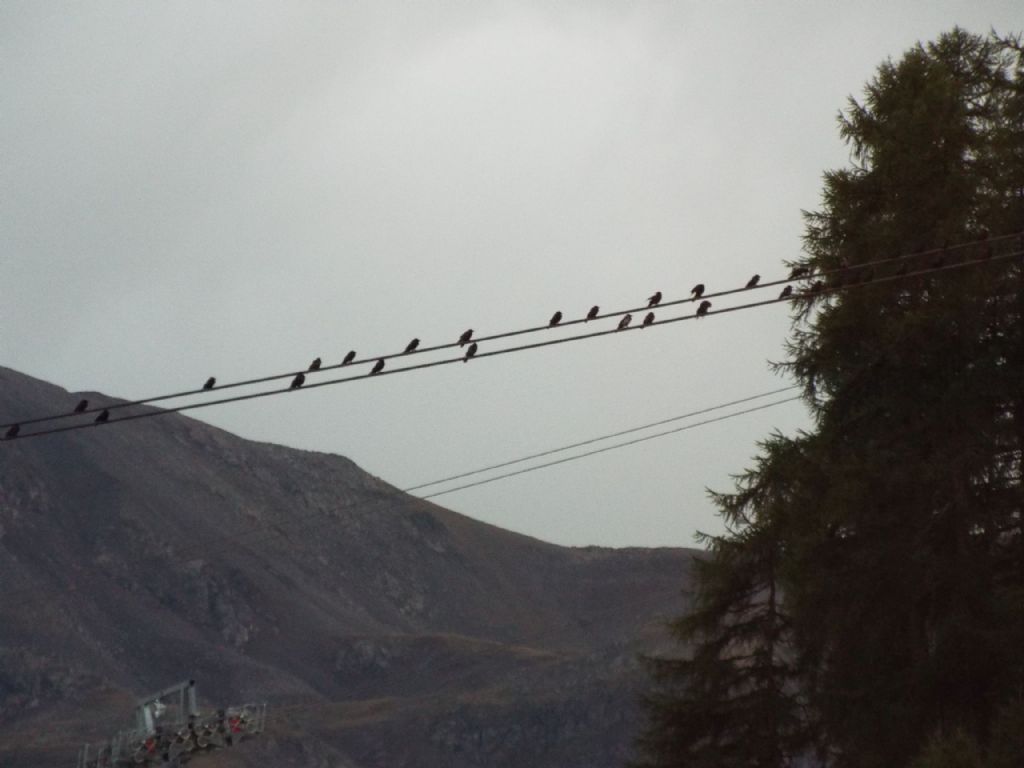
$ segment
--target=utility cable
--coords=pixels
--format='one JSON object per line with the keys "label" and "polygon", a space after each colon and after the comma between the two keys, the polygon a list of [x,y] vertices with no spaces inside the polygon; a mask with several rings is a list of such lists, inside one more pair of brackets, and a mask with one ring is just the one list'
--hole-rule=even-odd
{"label": "utility cable", "polygon": [[428,499],[535,471],[540,469],[558,465],[651,440],[706,425],[723,421],[743,415],[763,410],[794,401],[801,400],[800,395],[753,407],[653,434],[574,455],[462,485],[422,496],[419,498]]}
{"label": "utility cable", "polygon": [[[222,546],[193,540],[188,551],[177,553],[171,561],[171,565],[183,565],[201,558],[212,559],[236,550],[240,545],[250,547],[279,540],[289,547],[289,539],[284,530],[270,520],[262,530],[234,526],[231,536]],[[298,512],[294,511],[287,523],[287,534],[316,537],[316,533],[332,531],[338,523],[336,518],[321,522],[322,513],[317,510]],[[730,414],[614,446],[609,446],[596,451],[527,469],[530,471],[639,442],[666,434],[683,431],[795,400],[801,398],[796,397]],[[9,584],[2,594],[0,605],[7,609],[27,604],[30,600],[10,600],[20,594],[30,595],[36,587],[12,589]],[[697,415],[797,388],[793,385],[771,392],[767,392],[695,411],[688,415]],[[332,515],[345,510],[367,507],[373,501],[344,502],[332,509]],[[682,416],[663,420],[639,427],[604,436],[604,439],[669,422]],[[409,496],[413,499],[425,499],[460,489],[456,488],[423,497]],[[590,439],[556,450],[563,450],[592,443]],[[418,486],[423,487],[445,482],[448,478]],[[266,551],[252,550],[258,557],[266,557]],[[483,482],[490,482],[506,477],[503,475]],[[506,466],[516,462],[507,462],[499,466]],[[70,586],[66,584],[62,587],[67,591]],[[550,451],[535,456],[548,455]],[[520,462],[533,457],[524,457]]]}
{"label": "utility cable", "polygon": [[[766,306],[843,292],[911,278],[993,263],[1024,255],[1024,250],[990,256],[983,261],[966,261],[944,266],[874,278],[870,281],[834,286],[824,285],[812,291],[805,291],[775,298],[708,311],[704,314],[687,315],[654,321],[649,326],[635,325],[620,329],[615,328],[477,353],[473,360],[627,332],[684,321],[699,319]],[[103,422],[92,422],[42,430],[3,439],[4,442],[121,423],[202,408],[312,389],[456,363],[466,362],[465,357],[455,357],[354,376],[306,384],[299,389],[284,388],[142,412]]]}
{"label": "utility cable", "polygon": [[[459,341],[445,344],[418,348],[414,351],[367,356],[349,363],[325,365],[313,371],[308,370],[294,371],[216,385],[208,389],[199,388],[103,406],[87,408],[79,413],[68,412],[19,420],[0,424],[1,429],[17,424],[21,426],[47,421],[60,420],[80,415],[117,410],[133,406],[150,404],[179,398],[292,378],[301,373],[306,375],[369,364],[378,360],[387,360],[460,347]],[[908,260],[949,253],[978,246],[990,248],[992,244],[1016,237],[1024,237],[1024,232],[1004,235],[886,258],[806,275],[789,277],[761,283],[751,287],[747,286],[662,302],[658,305],[658,309],[702,300],[771,287],[800,280],[833,277],[850,272],[858,272],[883,264],[897,264]],[[474,338],[472,342],[480,343],[560,328],[645,311],[650,307],[643,306],[598,314],[592,318],[580,318],[563,321],[556,325],[536,326]]]}
{"label": "utility cable", "polygon": [[635,427],[532,454],[515,459],[402,489],[406,493],[439,484],[483,473],[580,447],[669,423],[685,419],[770,396],[798,388],[797,384],[709,407]]}

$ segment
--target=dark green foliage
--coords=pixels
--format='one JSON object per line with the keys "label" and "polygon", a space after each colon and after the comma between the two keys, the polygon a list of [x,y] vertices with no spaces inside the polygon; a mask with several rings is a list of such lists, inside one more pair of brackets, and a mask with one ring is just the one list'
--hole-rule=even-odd
{"label": "dark green foliage", "polygon": [[936,736],[928,744],[921,756],[913,761],[910,768],[987,768],[976,740],[959,730],[947,737]]}
{"label": "dark green foliage", "polygon": [[[748,551],[722,538],[712,543],[713,558],[699,564],[705,584],[721,578],[724,582],[700,594],[694,612],[674,626],[679,639],[694,641],[692,657],[678,660],[648,660],[661,688],[650,697],[652,724],[644,744],[651,758],[639,766],[755,766],[769,768],[785,765],[791,739],[799,730],[792,699],[790,666],[784,656],[785,619],[778,613],[778,602],[771,573],[762,571],[766,563],[747,558]],[[744,595],[740,600],[729,600],[728,591]]]}
{"label": "dark green foliage", "polygon": [[[759,690],[766,677],[745,670],[724,690],[693,688],[735,668],[712,653],[730,614],[750,598],[751,572],[763,591],[771,574],[783,635],[767,627],[749,637],[787,662],[787,685],[764,688],[785,694],[778,710],[795,718],[793,674],[808,705],[799,728],[779,727],[777,755],[794,754],[815,736],[839,766],[898,768],[920,756],[922,766],[959,764],[967,742],[995,750],[997,713],[1024,681],[1024,532],[1021,463],[1024,432],[1024,259],[989,259],[1024,247],[1017,239],[959,249],[956,245],[1024,230],[1024,62],[1018,40],[975,36],[957,29],[880,67],[862,102],[852,101],[840,118],[840,133],[852,150],[853,167],[826,173],[822,210],[806,214],[805,259],[798,263],[816,273],[912,253],[911,270],[969,261],[972,267],[868,285],[868,266],[859,275],[862,284],[837,293],[806,294],[797,310],[782,369],[800,383],[816,420],[813,432],[790,439],[778,436],[765,443],[756,467],[740,478],[737,494],[716,497],[729,527],[699,571],[695,612],[676,625],[680,639],[693,644],[691,661],[655,666],[661,677],[691,688],[651,702],[652,730],[643,744],[653,766],[730,764],[669,759],[673,745],[651,734],[695,708],[727,700],[735,689]],[[703,744],[717,720],[704,712],[685,727],[685,744]],[[874,276],[896,275],[897,263],[871,266]],[[949,738],[922,754],[934,733],[963,735]]]}
{"label": "dark green foliage", "polygon": [[[809,539],[801,523],[787,608],[794,614],[802,662],[812,673],[807,682],[831,742],[851,765],[903,765],[935,727],[961,727],[982,737],[1009,684],[1022,670],[1019,650],[1024,642],[1024,606],[1021,602],[1021,449],[1024,445],[1024,344],[1021,321],[1024,287],[1020,258],[908,281],[860,288],[831,299],[809,299],[795,326],[786,368],[802,383],[817,418],[816,460],[833,482],[807,509],[792,508],[794,519],[827,519]],[[807,216],[806,265],[819,270],[958,243],[1020,230],[1024,224],[1024,125],[1019,118],[1024,82],[1019,54],[1004,43],[954,30],[933,44],[910,51],[898,64],[886,63],[868,87],[864,104],[852,103],[842,119],[842,134],[855,151],[856,168],[826,175],[825,209]],[[949,261],[984,258],[983,247],[950,251]]]}
{"label": "dark green foliage", "polygon": [[959,729],[947,736],[937,734],[929,741],[919,757],[912,762],[911,768],[1020,768],[1024,763],[1024,700],[1017,698],[1010,701],[1001,708],[996,718],[987,750],[982,750],[976,738]]}
{"label": "dark green foliage", "polygon": [[747,513],[755,503],[785,505],[786,478],[762,477],[750,472],[740,493],[718,497],[729,531],[724,537],[701,536],[710,556],[695,562],[695,579],[701,588],[694,594],[691,612],[671,625],[676,639],[690,651],[686,659],[646,659],[657,686],[646,700],[651,723],[639,744],[648,758],[636,766],[659,768],[672,766],[778,768],[791,760],[808,742],[807,724],[802,721],[791,648],[788,617],[782,612],[779,565],[782,560],[777,532],[751,519]]}
{"label": "dark green foliage", "polygon": [[993,730],[989,750],[987,768],[1019,768],[1024,761],[1024,698],[1015,698],[1004,704],[997,716]]}

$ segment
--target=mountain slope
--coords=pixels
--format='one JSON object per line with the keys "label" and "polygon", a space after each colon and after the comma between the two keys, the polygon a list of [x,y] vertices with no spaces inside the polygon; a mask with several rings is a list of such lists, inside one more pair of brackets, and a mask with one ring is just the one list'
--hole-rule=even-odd
{"label": "mountain slope", "polygon": [[[629,745],[637,673],[634,653],[660,641],[659,619],[679,612],[690,551],[562,548],[483,524],[400,492],[344,458],[247,441],[179,414],[0,445],[0,756],[24,753],[17,764],[71,763],[75,741],[101,737],[130,714],[132,697],[192,676],[207,696],[222,702],[257,698],[271,701],[272,733],[246,759],[300,760],[295,765],[571,765],[579,750],[590,754],[588,766],[616,765]],[[96,393],[74,393],[0,367],[0,421],[71,409],[81,396],[103,406],[117,401]],[[495,725],[539,720],[547,730],[492,731]],[[539,753],[516,748],[517,738],[542,746]]]}

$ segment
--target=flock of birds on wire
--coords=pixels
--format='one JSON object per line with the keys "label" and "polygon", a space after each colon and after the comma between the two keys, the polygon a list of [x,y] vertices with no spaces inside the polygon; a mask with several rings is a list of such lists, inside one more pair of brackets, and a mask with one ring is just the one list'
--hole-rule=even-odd
{"label": "flock of birds on wire", "polygon": [[[462,361],[467,362],[475,356],[478,350],[477,342],[472,341],[473,329],[468,329],[459,336],[458,343],[461,348],[469,343]],[[563,318],[563,313],[557,310],[548,321],[548,328],[558,327]],[[711,301],[703,300],[695,313],[698,318],[706,315],[711,307]],[[299,372],[290,385],[290,389],[299,389],[305,382],[305,373]],[[420,343],[420,338],[413,338],[404,349],[403,354],[409,354],[416,351]],[[662,292],[658,291],[647,300],[649,309],[658,306],[662,299]],[[693,299],[699,299],[705,291],[705,285],[699,282],[690,292]],[[379,374],[385,368],[385,361],[381,358],[376,361],[369,375]],[[601,307],[593,305],[583,321],[587,322],[597,318]],[[631,325],[632,315],[627,313],[619,321],[618,330],[622,330]],[[308,367],[307,372],[315,372],[321,368],[322,362],[321,358],[317,356]],[[346,354],[341,364],[343,366],[350,364],[356,359],[355,349]],[[643,328],[653,324],[655,317],[654,311],[647,313],[642,323]],[[203,386],[204,391],[214,389],[216,382],[215,377],[210,377]],[[746,288],[754,288],[760,280],[760,276],[755,274],[746,285]],[[784,293],[780,298],[791,295],[792,291],[791,285],[786,287],[790,290]]]}
{"label": "flock of birds on wire", "polygon": [[[469,344],[462,361],[467,362],[475,356],[478,350],[478,344],[472,341],[473,329],[468,329],[460,335],[458,342],[460,347]],[[289,388],[293,390],[301,388],[306,380],[305,373],[319,371],[322,366],[322,358],[316,357],[309,365],[306,372],[299,372],[293,379]],[[712,305],[710,301],[702,300],[694,314],[698,317],[706,316]],[[704,283],[699,283],[691,289],[690,294],[694,300],[700,299],[706,289]],[[558,327],[564,317],[562,311],[556,311],[549,320],[548,328]],[[413,338],[405,347],[403,354],[415,353],[420,344],[420,338]],[[648,298],[648,308],[653,309],[661,303],[662,292],[658,291]],[[632,314],[627,313],[620,319],[617,329],[622,331],[631,324]],[[5,439],[13,439],[19,435],[20,425],[14,424],[5,432]],[[88,399],[81,399],[72,412],[76,414],[83,413],[88,409],[89,403]],[[369,375],[379,374],[386,366],[383,358],[376,360]],[[109,409],[104,409],[94,419],[94,423],[106,423],[110,417]],[[597,305],[593,305],[586,315],[585,322],[597,318],[601,308]],[[343,359],[341,365],[345,366],[354,362],[356,358],[356,350],[350,350]],[[211,376],[205,382],[201,390],[210,391],[216,388],[216,377]],[[646,327],[654,323],[656,313],[652,311],[647,313],[642,322],[642,327]],[[746,284],[746,288],[755,288],[760,279],[760,275],[755,274]],[[784,298],[791,295],[793,286],[787,286],[779,298]],[[797,268],[790,277],[799,277],[805,273]]]}
{"label": "flock of birds on wire", "polygon": [[[846,284],[873,282],[875,275],[872,267],[868,267],[846,281],[840,274],[827,285],[822,279],[816,280],[803,290],[804,294],[811,295],[823,292],[827,288],[839,288]],[[468,362],[478,353],[478,343],[472,340],[474,329],[468,329],[459,336],[458,343],[461,348],[468,344],[462,362]],[[641,327],[648,327],[656,321],[653,309],[661,304],[663,296],[661,291],[657,291],[647,299],[648,312],[641,322]],[[319,371],[322,366],[322,359],[318,356],[310,364],[305,372],[300,372],[292,379],[289,389],[293,390],[300,389],[306,381],[306,373]],[[811,268],[804,266],[796,266],[791,271],[787,280],[809,280],[812,276]],[[938,250],[939,254],[928,266],[933,269],[942,268],[946,262],[948,243]],[[691,301],[701,300],[706,291],[705,283],[698,283],[689,292]],[[695,311],[696,318],[705,317],[709,312],[713,303],[703,298]],[[989,258],[994,254],[986,232],[979,241],[983,246],[981,258]],[[9,440],[19,437],[20,424],[11,424],[3,437]],[[778,300],[785,300],[794,296],[794,286],[787,283],[778,296]],[[377,358],[370,371],[371,376],[381,373],[385,367],[385,358]],[[551,316],[547,327],[552,328],[559,326],[563,319],[563,312],[557,311]],[[631,313],[626,313],[619,320],[617,330],[623,330],[630,326],[633,318]],[[94,423],[101,424],[110,421],[110,411],[105,408],[94,418]],[[413,338],[406,346],[402,354],[414,353],[420,345],[420,338]],[[593,305],[582,322],[588,322],[598,318],[600,311],[599,305]],[[356,350],[350,350],[343,358],[340,366],[346,366],[356,362]],[[89,400],[81,399],[73,410],[73,414],[85,413],[89,407]],[[756,288],[761,280],[760,274],[754,274],[744,286],[744,290]],[[203,383],[202,392],[216,389],[216,377],[211,376]],[[910,265],[905,262],[893,273],[894,277],[907,276]],[[846,272],[852,268],[846,262],[840,262],[839,272]],[[1019,238],[1024,248],[1024,234],[1019,234]]]}

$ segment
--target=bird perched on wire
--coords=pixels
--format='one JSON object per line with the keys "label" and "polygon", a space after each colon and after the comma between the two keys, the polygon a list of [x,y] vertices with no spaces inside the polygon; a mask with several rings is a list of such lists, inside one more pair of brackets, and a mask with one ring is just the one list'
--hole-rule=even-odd
{"label": "bird perched on wire", "polygon": [[6,439],[13,439],[17,437],[20,431],[20,425],[14,424],[6,431],[5,436]]}
{"label": "bird perched on wire", "polygon": [[790,280],[806,277],[810,273],[809,267],[803,266],[792,267],[789,277]]}
{"label": "bird perched on wire", "polygon": [[712,305],[710,301],[705,300],[700,303],[696,312],[696,317],[702,317],[709,313],[708,312]]}
{"label": "bird perched on wire", "polygon": [[703,283],[699,283],[692,288],[690,293],[694,299],[698,299],[704,294],[705,290],[705,286]]}
{"label": "bird perched on wire", "polygon": [[759,282],[760,278],[760,274],[755,274],[747,281],[745,288],[748,289],[754,288]]}
{"label": "bird perched on wire", "polygon": [[415,351],[419,345],[420,341],[418,338],[413,338],[407,345],[403,353],[403,354],[407,354],[411,353]]}
{"label": "bird perched on wire", "polygon": [[110,415],[108,409],[104,409],[96,418],[94,421],[97,423],[104,423],[108,421]]}
{"label": "bird perched on wire", "polygon": [[590,308],[585,318],[585,322],[596,318],[599,313],[600,309],[598,305],[595,305]]}
{"label": "bird perched on wire", "polygon": [[305,375],[300,372],[294,378],[290,385],[290,389],[297,389],[303,386],[305,379]]}
{"label": "bird perched on wire", "polygon": [[467,349],[464,357],[462,362],[466,362],[473,357],[474,357],[478,349],[478,346],[476,342],[473,342]]}
{"label": "bird perched on wire", "polygon": [[216,383],[216,378],[211,376],[206,381],[203,386],[203,390],[209,390],[213,389]]}
{"label": "bird perched on wire", "polygon": [[662,292],[659,291],[654,294],[648,299],[648,308],[652,308],[658,306],[662,299]]}
{"label": "bird perched on wire", "polygon": [[553,327],[558,325],[561,321],[563,316],[561,311],[556,311],[552,316],[549,322],[549,327]]}
{"label": "bird perched on wire", "polygon": [[382,359],[378,359],[374,365],[370,373],[372,375],[380,373],[384,369],[385,365],[385,361]]}
{"label": "bird perched on wire", "polygon": [[622,330],[629,326],[632,318],[631,314],[627,314],[622,317],[618,323],[617,330]]}
{"label": "bird perched on wire", "polygon": [[74,413],[81,413],[85,411],[88,407],[89,401],[86,399],[82,399],[78,403],[73,410]]}
{"label": "bird perched on wire", "polygon": [[782,290],[779,295],[778,299],[783,299],[787,298],[791,296],[793,292],[793,285],[786,285]]}
{"label": "bird perched on wire", "polygon": [[471,340],[473,333],[473,329],[467,329],[459,338],[459,345],[463,346]]}
{"label": "bird perched on wire", "polygon": [[646,327],[654,323],[655,317],[655,312],[648,312],[644,318],[642,323],[642,327]]}
{"label": "bird perched on wire", "polygon": [[350,350],[345,356],[342,362],[342,365],[347,365],[352,363],[356,356],[356,350]]}
{"label": "bird perched on wire", "polygon": [[310,364],[308,368],[310,372],[319,370],[321,368],[322,362],[320,357],[316,357]]}

